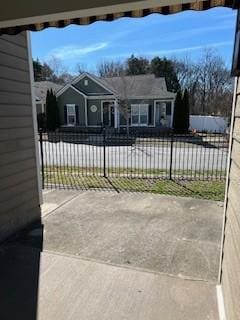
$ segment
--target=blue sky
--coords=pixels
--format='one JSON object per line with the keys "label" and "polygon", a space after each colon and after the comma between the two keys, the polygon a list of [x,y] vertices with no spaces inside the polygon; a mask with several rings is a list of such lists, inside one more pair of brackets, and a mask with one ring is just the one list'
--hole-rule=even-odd
{"label": "blue sky", "polygon": [[34,58],[38,58],[42,61],[47,61],[53,56],[60,58],[66,67],[73,73],[76,71],[76,64],[80,64],[90,71],[94,72],[96,68],[97,64],[105,60],[122,60],[133,54],[150,58],[157,55],[161,56],[176,57],[188,57],[193,60],[198,58],[204,48],[209,47],[213,48],[219,52],[222,56],[228,65],[230,65],[232,56],[234,35],[236,16],[236,12],[226,8],[217,8],[201,12],[190,11],[166,16],[154,14],[144,18],[124,18],[111,22],[99,22],[86,26],[69,26],[63,29],[50,28],[40,32],[32,33],[32,50]]}

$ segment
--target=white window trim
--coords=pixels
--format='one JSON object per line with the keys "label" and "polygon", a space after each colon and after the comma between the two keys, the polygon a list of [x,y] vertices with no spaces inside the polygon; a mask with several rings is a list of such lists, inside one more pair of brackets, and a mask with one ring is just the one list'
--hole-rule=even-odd
{"label": "white window trim", "polygon": [[[149,104],[144,103],[144,104],[142,103],[138,103],[140,104],[131,104],[131,126],[136,127],[148,127],[149,111]],[[147,106],[147,123],[145,124],[141,124],[140,121],[140,106]],[[139,110],[138,117],[138,124],[133,124],[132,121],[132,106],[138,106]]]}
{"label": "white window trim", "polygon": [[[76,117],[76,105],[74,104],[66,104],[67,112],[67,125],[68,127],[72,127],[76,126],[77,121],[76,120],[77,120]],[[74,125],[70,124],[69,125],[68,117],[70,116],[74,116],[75,118],[75,122]],[[72,107],[70,108],[74,107],[74,109],[75,113],[73,114],[69,114],[68,109],[68,107]]]}

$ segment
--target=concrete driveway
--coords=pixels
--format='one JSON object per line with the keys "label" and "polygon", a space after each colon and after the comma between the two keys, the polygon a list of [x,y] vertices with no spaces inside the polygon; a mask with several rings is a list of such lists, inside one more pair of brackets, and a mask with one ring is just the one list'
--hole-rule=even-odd
{"label": "concrete driveway", "polygon": [[222,219],[223,209],[222,203],[211,201],[160,195],[133,193],[98,192],[92,191],[49,191],[44,196],[45,205],[43,211],[45,215],[43,219],[44,227],[44,249],[49,251],[73,255],[83,258],[115,265],[168,274],[180,277],[207,280],[214,282],[217,280],[220,249]]}

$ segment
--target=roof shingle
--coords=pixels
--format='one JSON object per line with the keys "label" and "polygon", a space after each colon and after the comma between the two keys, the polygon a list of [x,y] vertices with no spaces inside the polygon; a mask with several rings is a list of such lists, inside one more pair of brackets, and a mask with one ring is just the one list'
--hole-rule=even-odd
{"label": "roof shingle", "polygon": [[34,82],[34,91],[35,97],[37,101],[42,101],[40,102],[45,103],[46,100],[47,90],[51,90],[51,88],[56,95],[57,90],[58,92],[62,87],[63,86],[50,81],[40,81],[38,82]]}
{"label": "roof shingle", "polygon": [[119,94],[123,98],[144,97],[174,98],[175,94],[171,92],[167,91],[166,83],[165,78],[157,78],[153,73],[148,75],[144,75],[111,77],[105,77],[99,78],[102,83],[107,87],[113,91]]}

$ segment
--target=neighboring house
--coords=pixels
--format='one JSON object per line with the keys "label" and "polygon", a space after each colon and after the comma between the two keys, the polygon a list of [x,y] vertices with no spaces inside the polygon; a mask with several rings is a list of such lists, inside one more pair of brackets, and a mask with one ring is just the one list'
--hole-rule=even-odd
{"label": "neighboring house", "polygon": [[47,90],[51,90],[51,88],[56,95],[57,90],[58,92],[62,87],[62,85],[57,84],[50,81],[41,81],[37,82],[34,82],[35,98],[37,114],[46,113],[46,102]]}
{"label": "neighboring house", "polygon": [[174,106],[175,94],[171,92],[167,91],[166,83],[164,78],[157,78],[152,74],[146,75],[100,78],[94,75],[88,73],[84,73],[66,85],[57,93],[57,97],[60,115],[60,120],[61,126],[74,127],[95,128],[104,126],[113,128],[126,127],[128,118],[130,127],[157,127],[172,128]]}

